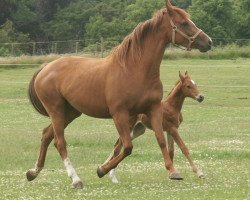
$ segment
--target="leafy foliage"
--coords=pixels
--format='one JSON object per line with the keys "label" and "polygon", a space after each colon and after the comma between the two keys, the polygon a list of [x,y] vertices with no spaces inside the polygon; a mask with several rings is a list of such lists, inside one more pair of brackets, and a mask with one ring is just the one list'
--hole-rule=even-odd
{"label": "leafy foliage", "polygon": [[[35,41],[62,40],[89,39],[96,43],[101,38],[112,40],[120,40],[131,31],[137,24],[150,18],[154,12],[164,6],[166,0],[126,0],[122,1],[118,0],[53,0],[1,0],[0,5],[0,26],[6,23],[7,20],[11,21],[17,33],[29,35],[29,39]],[[223,38],[224,43],[233,38],[250,38],[250,0],[235,1],[231,0],[209,0],[205,1],[201,0],[170,0],[174,5],[188,10],[196,24],[214,38]],[[1,42],[9,42],[9,37],[2,37]]]}

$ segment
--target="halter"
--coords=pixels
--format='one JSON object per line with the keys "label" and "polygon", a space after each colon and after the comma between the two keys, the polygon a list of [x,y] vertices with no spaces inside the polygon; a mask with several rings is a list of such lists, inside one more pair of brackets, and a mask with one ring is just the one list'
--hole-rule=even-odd
{"label": "halter", "polygon": [[175,36],[177,31],[180,34],[189,41],[188,45],[186,50],[189,51],[191,50],[191,46],[192,44],[195,40],[198,35],[202,32],[204,32],[200,29],[198,29],[198,31],[191,37],[185,34],[185,33],[178,29],[178,28],[173,22],[171,18],[170,19],[170,23],[172,27],[172,44],[175,45]]}

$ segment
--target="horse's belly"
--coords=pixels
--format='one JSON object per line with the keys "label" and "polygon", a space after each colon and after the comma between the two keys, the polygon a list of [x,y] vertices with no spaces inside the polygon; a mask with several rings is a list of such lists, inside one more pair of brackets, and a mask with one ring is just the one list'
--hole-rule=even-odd
{"label": "horse's belly", "polygon": [[91,100],[88,98],[82,98],[78,97],[77,99],[73,100],[68,100],[69,103],[76,109],[80,112],[89,116],[99,118],[111,118],[111,116],[109,112],[109,110],[104,100],[101,100],[101,98],[97,99],[93,99]]}

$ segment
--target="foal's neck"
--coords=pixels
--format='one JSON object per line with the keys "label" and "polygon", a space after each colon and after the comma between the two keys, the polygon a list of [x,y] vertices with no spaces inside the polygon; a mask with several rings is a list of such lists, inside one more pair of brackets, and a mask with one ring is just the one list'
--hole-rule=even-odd
{"label": "foal's neck", "polygon": [[173,108],[177,111],[180,112],[182,108],[185,98],[185,97],[181,89],[181,82],[179,82],[174,88],[169,95],[165,101]]}

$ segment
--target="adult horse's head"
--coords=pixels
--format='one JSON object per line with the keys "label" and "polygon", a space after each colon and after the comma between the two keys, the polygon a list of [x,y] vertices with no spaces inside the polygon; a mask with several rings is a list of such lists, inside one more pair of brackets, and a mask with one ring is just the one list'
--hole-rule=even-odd
{"label": "adult horse's head", "polygon": [[184,77],[179,71],[180,83],[181,81],[181,87],[182,93],[183,93],[185,97],[189,97],[194,99],[198,101],[198,102],[202,102],[204,100],[204,96],[202,95],[198,89],[197,85],[196,84],[190,77],[187,71],[186,72]]}
{"label": "adult horse's head", "polygon": [[179,8],[172,6],[170,2],[168,1],[166,5],[166,9],[164,9],[165,20],[166,24],[165,23],[167,29],[171,29],[173,30],[168,32],[168,37],[171,38],[172,43],[175,44],[183,46],[187,48],[187,50],[191,50],[192,48],[197,49],[202,52],[205,52],[211,49],[212,43],[212,42],[211,38],[194,24],[190,19],[188,14],[183,10]]}

